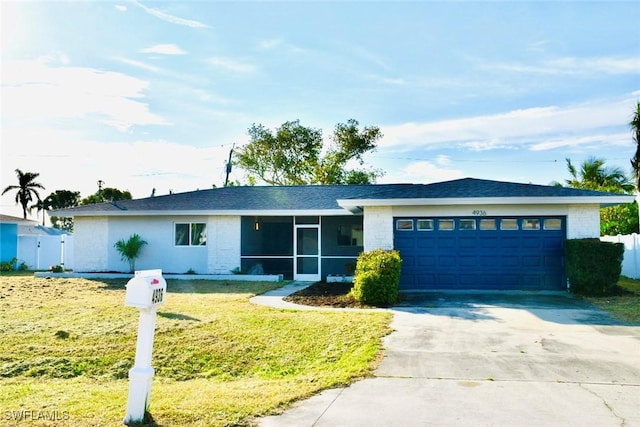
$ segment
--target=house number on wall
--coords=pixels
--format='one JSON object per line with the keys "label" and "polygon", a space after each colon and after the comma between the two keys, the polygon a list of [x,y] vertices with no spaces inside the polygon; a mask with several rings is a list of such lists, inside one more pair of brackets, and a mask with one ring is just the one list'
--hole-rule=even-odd
{"label": "house number on wall", "polygon": [[472,215],[477,216],[485,216],[487,215],[486,211],[482,210],[473,210]]}
{"label": "house number on wall", "polygon": [[152,295],[152,299],[151,304],[155,304],[163,302],[163,298],[164,290],[163,288],[157,288],[159,289],[154,289]]}

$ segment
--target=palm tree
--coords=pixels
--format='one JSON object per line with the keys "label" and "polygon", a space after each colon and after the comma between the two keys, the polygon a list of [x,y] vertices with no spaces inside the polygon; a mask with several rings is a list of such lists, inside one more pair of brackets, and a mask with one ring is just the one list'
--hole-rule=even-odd
{"label": "palm tree", "polygon": [[42,224],[43,228],[45,226],[45,222],[46,216],[44,211],[47,211],[48,209],[46,206],[46,198],[45,201],[41,200],[38,200],[37,202],[30,206],[29,210],[33,209],[34,207],[37,211],[37,215],[39,215],[41,211],[42,213],[43,211],[42,218]]}
{"label": "palm tree", "polygon": [[640,191],[640,100],[636,106],[636,110],[633,114],[632,120],[629,124],[632,130],[633,138],[636,143],[636,151],[635,156],[631,159],[631,163],[633,170],[636,188]]}
{"label": "palm tree", "polygon": [[138,257],[143,246],[147,244],[138,234],[133,234],[126,242],[123,238],[116,242],[114,246],[121,255],[121,260],[129,262],[131,272],[135,272],[135,261]]}
{"label": "palm tree", "polygon": [[35,173],[27,172],[23,173],[20,169],[16,169],[15,171],[18,178],[19,185],[12,185],[8,186],[3,190],[2,195],[13,190],[17,190],[15,198],[16,204],[21,204],[23,211],[23,218],[27,220],[27,212],[31,212],[31,208],[27,205],[34,200],[34,196],[39,201],[40,197],[36,189],[46,189],[41,184],[33,181],[39,176],[39,173]]}
{"label": "palm tree", "polygon": [[566,162],[571,178],[565,181],[569,187],[600,191],[624,193],[632,193],[635,186],[620,168],[604,167],[605,160],[591,157],[581,164],[579,172],[567,157]]}

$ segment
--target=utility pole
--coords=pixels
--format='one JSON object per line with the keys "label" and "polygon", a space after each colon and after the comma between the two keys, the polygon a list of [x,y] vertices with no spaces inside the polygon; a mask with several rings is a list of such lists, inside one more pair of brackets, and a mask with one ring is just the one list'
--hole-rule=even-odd
{"label": "utility pole", "polygon": [[228,162],[226,165],[226,177],[224,185],[224,187],[227,187],[228,186],[229,176],[232,169],[231,159],[232,157],[233,150],[235,146],[235,142],[232,146],[232,147],[229,154]]}

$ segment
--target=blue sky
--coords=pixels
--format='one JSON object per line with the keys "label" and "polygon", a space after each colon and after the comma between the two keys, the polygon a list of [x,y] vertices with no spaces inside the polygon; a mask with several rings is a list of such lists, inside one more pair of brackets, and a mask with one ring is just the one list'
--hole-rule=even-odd
{"label": "blue sky", "polygon": [[[273,129],[286,121],[299,119],[302,125],[321,129],[327,138],[336,124],[354,118],[362,125],[379,125],[384,135],[376,152],[366,156],[367,164],[387,172],[378,182],[431,182],[468,177],[546,184],[568,178],[565,157],[577,164],[592,155],[606,159],[606,164],[627,170],[635,148],[628,125],[640,92],[640,2],[390,2],[138,2],[84,1],[1,2],[2,36],[1,187],[15,183],[15,169],[40,173],[43,197],[58,189],[79,190],[83,197],[96,192],[98,179],[108,186],[131,191],[135,198],[161,194],[222,186],[226,159],[233,144],[242,145],[248,141],[247,129],[255,122]],[[1,197],[1,212],[15,214],[12,194]],[[242,170],[234,169],[232,179],[242,178]]]}

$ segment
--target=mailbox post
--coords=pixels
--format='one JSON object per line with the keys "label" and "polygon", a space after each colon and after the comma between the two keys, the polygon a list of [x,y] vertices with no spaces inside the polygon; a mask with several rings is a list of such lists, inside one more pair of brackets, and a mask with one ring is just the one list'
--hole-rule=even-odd
{"label": "mailbox post", "polygon": [[151,387],[154,374],[154,369],[151,364],[157,306],[165,302],[166,288],[166,282],[162,275],[162,270],[150,270],[136,271],[134,277],[126,285],[125,305],[135,307],[139,309],[140,314],[134,367],[129,372],[129,390],[127,408],[127,413],[123,423],[142,421],[150,403]]}

